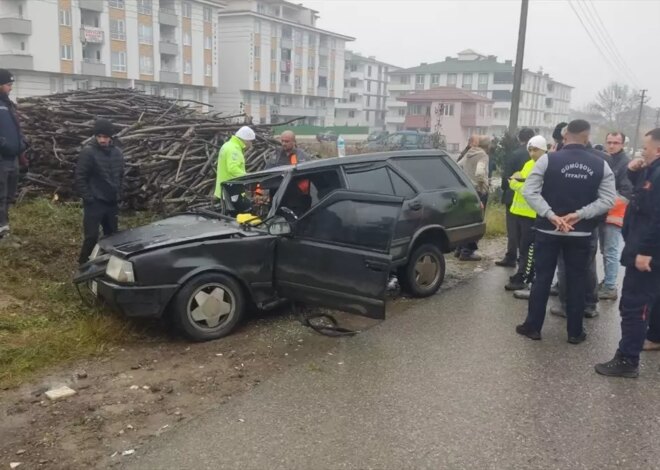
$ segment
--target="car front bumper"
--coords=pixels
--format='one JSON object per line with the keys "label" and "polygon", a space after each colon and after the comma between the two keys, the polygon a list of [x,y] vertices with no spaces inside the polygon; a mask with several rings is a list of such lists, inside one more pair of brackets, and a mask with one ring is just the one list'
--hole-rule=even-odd
{"label": "car front bumper", "polygon": [[94,279],[87,282],[87,286],[97,298],[101,300],[128,317],[143,318],[160,318],[179,287],[178,285],[149,286],[148,287],[138,286],[126,286],[113,283],[106,280],[98,279]]}

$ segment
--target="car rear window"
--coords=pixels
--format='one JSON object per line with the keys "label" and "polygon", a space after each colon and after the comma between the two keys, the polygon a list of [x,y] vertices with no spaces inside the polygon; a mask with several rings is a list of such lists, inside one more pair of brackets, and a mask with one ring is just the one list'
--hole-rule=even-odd
{"label": "car rear window", "polygon": [[401,169],[416,181],[424,190],[434,190],[454,188],[462,186],[460,181],[454,172],[447,164],[442,157],[420,157],[416,158],[399,158],[395,160],[395,165]]}
{"label": "car rear window", "polygon": [[361,168],[351,169],[350,167],[346,169],[346,176],[349,188],[353,191],[367,192],[377,194],[394,195],[404,197],[410,197],[416,194],[414,189],[400,176],[390,169],[385,167],[366,169]]}

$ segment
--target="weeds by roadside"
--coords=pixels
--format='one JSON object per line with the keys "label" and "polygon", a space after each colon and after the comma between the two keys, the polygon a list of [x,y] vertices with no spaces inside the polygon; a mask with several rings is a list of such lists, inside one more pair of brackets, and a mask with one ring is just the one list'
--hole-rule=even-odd
{"label": "weeds by roadside", "polygon": [[487,208],[485,217],[487,226],[485,238],[494,238],[506,236],[506,210],[504,205],[497,203],[489,203]]}
{"label": "weeds by roadside", "polygon": [[[71,280],[76,268],[77,256],[81,241],[82,210],[78,204],[54,204],[42,198],[21,204],[12,211],[12,236],[0,242],[0,388],[16,385],[27,375],[45,367],[69,360],[100,353],[109,347],[135,338],[137,333],[131,323],[82,304]],[[121,227],[134,226],[149,220],[149,215],[121,217]]]}

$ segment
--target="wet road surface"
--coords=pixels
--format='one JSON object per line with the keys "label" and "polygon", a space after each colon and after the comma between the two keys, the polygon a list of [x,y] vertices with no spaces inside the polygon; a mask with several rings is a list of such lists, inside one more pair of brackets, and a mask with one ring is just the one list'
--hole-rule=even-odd
{"label": "wet road surface", "polygon": [[470,282],[429,299],[406,302],[404,311],[356,337],[338,340],[334,352],[309,358],[309,363],[286,372],[205,415],[173,429],[137,451],[125,468],[152,469],[308,469],[569,468],[573,469],[638,468],[660,468],[660,353],[644,353],[640,379],[604,378],[593,373],[594,363],[611,359],[619,337],[618,313],[614,302],[601,302],[601,316],[587,321],[588,341],[576,346],[566,343],[565,320],[548,315],[541,341],[532,341],[514,334],[514,326],[523,320],[527,302],[516,300],[503,290],[509,271],[493,267]]}

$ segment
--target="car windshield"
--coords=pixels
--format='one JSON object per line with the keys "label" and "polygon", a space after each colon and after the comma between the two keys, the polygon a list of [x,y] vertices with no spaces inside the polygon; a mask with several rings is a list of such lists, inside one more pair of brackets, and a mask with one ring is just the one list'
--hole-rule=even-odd
{"label": "car windshield", "polygon": [[261,219],[266,218],[271,210],[273,198],[279,189],[286,173],[279,172],[275,173],[258,174],[253,177],[244,177],[237,181],[231,181],[223,184],[224,206],[224,214],[237,218],[242,214],[247,214],[250,216]]}

